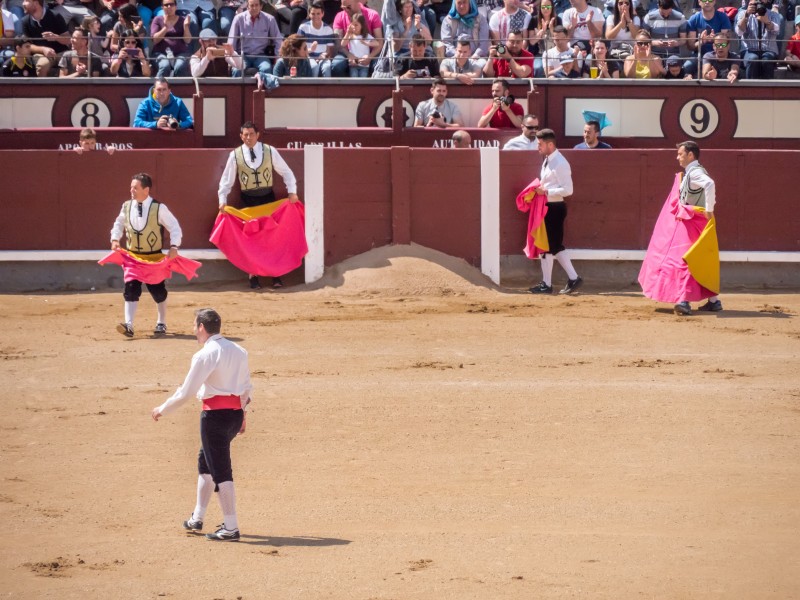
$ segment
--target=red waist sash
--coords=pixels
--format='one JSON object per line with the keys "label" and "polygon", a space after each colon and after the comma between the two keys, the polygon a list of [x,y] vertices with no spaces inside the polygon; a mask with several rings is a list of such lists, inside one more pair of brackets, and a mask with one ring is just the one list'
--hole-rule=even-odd
{"label": "red waist sash", "polygon": [[203,410],[237,409],[241,409],[241,398],[237,395],[229,395],[223,396],[219,395],[203,400]]}

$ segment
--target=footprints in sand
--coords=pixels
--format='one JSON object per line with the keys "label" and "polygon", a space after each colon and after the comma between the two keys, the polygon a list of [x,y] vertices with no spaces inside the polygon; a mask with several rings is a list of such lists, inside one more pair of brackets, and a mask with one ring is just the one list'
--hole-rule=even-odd
{"label": "footprints in sand", "polygon": [[79,556],[72,558],[59,556],[54,559],[45,561],[23,563],[21,566],[42,577],[69,577],[73,569],[106,570],[110,570],[115,569],[125,564],[125,560],[114,560],[110,562],[92,563],[87,562]]}

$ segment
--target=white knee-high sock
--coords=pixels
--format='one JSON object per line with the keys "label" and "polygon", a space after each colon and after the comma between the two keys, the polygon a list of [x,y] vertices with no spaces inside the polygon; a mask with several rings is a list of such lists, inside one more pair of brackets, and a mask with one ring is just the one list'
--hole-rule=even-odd
{"label": "white knee-high sock", "polygon": [[124,306],[124,314],[125,322],[132,325],[135,317],[138,306],[138,302],[130,301],[125,301]]}
{"label": "white knee-high sock", "polygon": [[219,490],[218,494],[220,504],[223,514],[225,530],[234,530],[238,529],[238,522],[235,505],[236,503],[234,481],[226,481],[218,484]]}
{"label": "white knee-high sock", "polygon": [[544,283],[548,286],[552,286],[552,275],[553,267],[554,263],[552,254],[549,253],[542,256],[540,260],[542,271],[542,279]]}
{"label": "white knee-high sock", "polygon": [[157,323],[166,324],[166,308],[167,300],[162,301],[164,302],[157,303],[158,318]]}
{"label": "white knee-high sock", "polygon": [[569,279],[572,280],[576,279],[578,277],[577,273],[574,268],[569,257],[568,250],[564,250],[555,255],[555,256],[559,263],[565,271]]}
{"label": "white knee-high sock", "polygon": [[203,521],[212,495],[215,487],[215,485],[210,474],[199,474],[197,485],[197,497],[196,506],[193,512],[192,517],[193,519]]}

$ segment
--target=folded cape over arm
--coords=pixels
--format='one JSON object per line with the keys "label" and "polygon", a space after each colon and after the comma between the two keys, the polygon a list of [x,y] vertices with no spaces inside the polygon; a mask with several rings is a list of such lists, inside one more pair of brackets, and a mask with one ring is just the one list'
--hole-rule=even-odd
{"label": "folded cape over arm", "polygon": [[209,240],[219,248],[233,265],[251,275],[268,276],[281,276],[299,267],[308,250],[305,237],[304,206],[299,202],[292,203],[285,199],[263,205],[239,210],[226,206],[222,213],[218,215]]}
{"label": "folded cape over arm", "polygon": [[715,219],[707,220],[704,209],[680,204],[679,195],[681,177],[678,173],[671,191],[663,206],[655,226],[638,279],[646,297],[663,302],[697,301],[717,295],[720,289],[719,262],[719,253]]}
{"label": "folded cape over arm", "polygon": [[544,218],[547,212],[547,196],[539,194],[535,194],[534,190],[540,186],[540,181],[537,177],[516,197],[517,208],[523,212],[529,212],[529,218],[524,253],[530,259],[536,258],[540,255],[549,251],[549,244],[544,223]]}
{"label": "folded cape over arm", "polygon": [[202,266],[200,262],[183,257],[179,255],[171,259],[164,255],[156,261],[150,260],[121,248],[111,252],[99,261],[100,265],[111,264],[120,265],[123,269],[124,281],[138,280],[146,284],[157,284],[171,278],[173,272],[182,274],[189,280],[197,276],[196,271]]}

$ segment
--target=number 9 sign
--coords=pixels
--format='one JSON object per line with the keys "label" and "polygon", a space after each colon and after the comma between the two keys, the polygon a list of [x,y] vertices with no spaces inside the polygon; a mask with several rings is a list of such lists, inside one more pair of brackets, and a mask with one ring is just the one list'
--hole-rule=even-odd
{"label": "number 9 sign", "polygon": [[693,99],[686,103],[682,108],[679,114],[679,123],[683,131],[689,136],[693,138],[704,138],[714,133],[717,128],[719,121],[719,114],[715,106],[706,100],[698,99]]}

